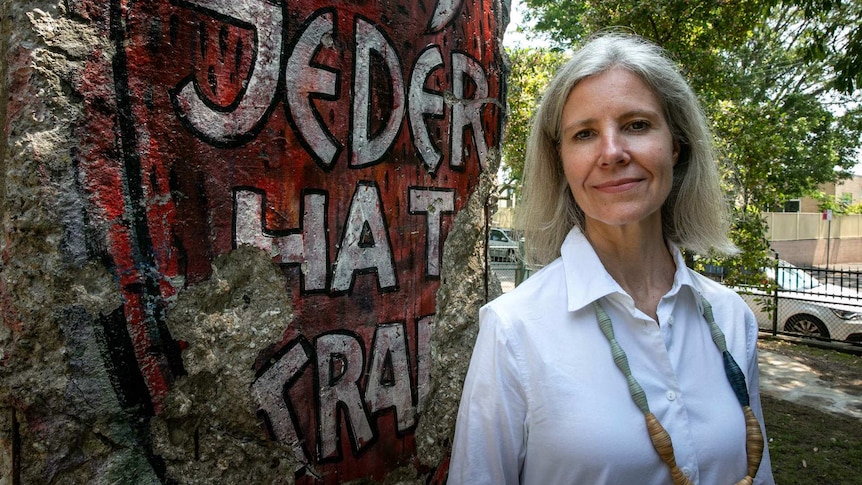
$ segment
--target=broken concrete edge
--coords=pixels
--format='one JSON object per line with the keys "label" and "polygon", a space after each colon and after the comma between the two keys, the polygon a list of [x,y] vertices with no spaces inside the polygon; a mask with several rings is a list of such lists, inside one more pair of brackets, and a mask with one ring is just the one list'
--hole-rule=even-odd
{"label": "broken concrete edge", "polygon": [[69,227],[80,227],[76,220],[84,203],[77,192],[74,156],[76,144],[74,130],[81,117],[80,100],[75,94],[75,77],[81,59],[67,49],[71,38],[88,38],[92,49],[98,49],[97,37],[86,24],[69,21],[64,6],[49,2],[4,2],[0,9],[3,59],[0,109],[3,125],[0,152],[2,231],[0,235],[0,335],[2,354],[0,403],[3,426],[0,432],[0,475],[12,483],[42,483],[68,479],[81,484],[99,477],[113,481],[136,476],[136,483],[158,482],[146,457],[138,449],[142,435],[116,399],[96,344],[100,338],[99,318],[121,304],[113,277],[105,268],[76,254],[70,241],[78,236]]}
{"label": "broken concrete edge", "polygon": [[[77,196],[73,155],[75,148],[73,129],[81,112],[74,94],[74,74],[78,62],[64,51],[66,41],[88,30],[87,25],[67,22],[58,31],[66,36],[55,44],[45,33],[53,28],[50,18],[65,16],[62,4],[4,2],[1,13],[3,58],[2,74],[2,147],[0,151],[2,230],[0,237],[0,322],[2,350],[0,401],[4,423],[2,430],[2,475],[14,483],[42,483],[68,477],[80,482],[90,480],[104,464],[119,479],[127,475],[123,470],[137,469],[142,484],[151,466],[135,447],[134,425],[120,408],[103,368],[98,348],[99,315],[120,305],[114,281],[104,266],[76,257],[69,247],[71,221],[84,203]],[[93,401],[98,394],[107,398]]]}

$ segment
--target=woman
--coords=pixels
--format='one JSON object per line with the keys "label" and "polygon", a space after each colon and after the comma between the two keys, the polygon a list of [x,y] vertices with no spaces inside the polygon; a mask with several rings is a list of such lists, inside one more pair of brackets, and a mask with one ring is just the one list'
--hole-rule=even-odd
{"label": "woman", "polygon": [[697,253],[737,251],[727,236],[727,210],[722,196],[707,123],[694,93],[660,48],[632,35],[606,34],[590,41],[562,67],[548,88],[534,121],[526,159],[524,220],[528,259],[544,267],[518,287],[480,310],[480,329],[464,388],[456,428],[449,477],[449,484],[700,484],[773,483],[769,455],[765,448],[756,352],[757,326],[751,311],[735,293],[685,268],[680,246]]}

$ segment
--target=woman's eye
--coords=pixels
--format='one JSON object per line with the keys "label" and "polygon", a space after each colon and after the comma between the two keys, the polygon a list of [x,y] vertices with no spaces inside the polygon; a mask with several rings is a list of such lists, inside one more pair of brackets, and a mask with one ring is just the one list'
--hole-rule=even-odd
{"label": "woman's eye", "polygon": [[650,127],[650,123],[648,121],[644,120],[638,120],[633,122],[629,125],[629,126],[631,130],[636,131],[643,131],[649,128]]}
{"label": "woman's eye", "polygon": [[574,140],[585,140],[591,137],[592,136],[592,132],[588,130],[583,130],[575,133],[573,137]]}

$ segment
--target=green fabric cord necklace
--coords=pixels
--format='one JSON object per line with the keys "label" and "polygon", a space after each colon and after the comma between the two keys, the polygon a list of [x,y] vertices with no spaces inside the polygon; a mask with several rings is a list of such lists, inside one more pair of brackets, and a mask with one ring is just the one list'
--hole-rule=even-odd
{"label": "green fabric cord necklace", "polygon": [[[614,362],[626,378],[632,399],[644,415],[648,431],[653,445],[661,458],[669,467],[674,485],[692,485],[691,481],[683,474],[676,464],[671,439],[669,435],[650,410],[646,394],[631,372],[627,356],[616,340],[611,319],[598,300],[593,303],[599,326],[610,344]],[[747,475],[735,485],[751,485],[761,462],[764,446],[764,439],[758,422],[751,408],[744,375],[727,348],[724,334],[715,322],[710,303],[701,296],[704,317],[709,326],[712,339],[718,349],[722,354],[726,376],[742,408],[746,423],[746,448],[748,463]]]}

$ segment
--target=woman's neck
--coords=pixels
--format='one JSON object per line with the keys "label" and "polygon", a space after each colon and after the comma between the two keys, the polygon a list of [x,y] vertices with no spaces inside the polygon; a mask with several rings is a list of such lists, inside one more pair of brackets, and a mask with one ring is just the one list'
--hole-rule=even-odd
{"label": "woman's neck", "polygon": [[658,322],[657,307],[660,300],[670,289],[673,283],[676,266],[662,234],[660,224],[616,226],[608,226],[587,223],[585,234],[606,270],[635,301],[635,306]]}

